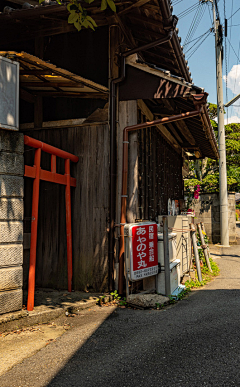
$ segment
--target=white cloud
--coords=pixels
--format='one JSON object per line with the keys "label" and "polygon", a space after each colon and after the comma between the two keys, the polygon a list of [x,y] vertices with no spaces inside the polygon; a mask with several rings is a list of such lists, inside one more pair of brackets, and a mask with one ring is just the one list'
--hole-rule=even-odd
{"label": "white cloud", "polygon": [[236,123],[240,123],[240,115],[238,116],[232,116],[227,119],[226,117],[224,120],[224,124],[227,125],[225,124]]}
{"label": "white cloud", "polygon": [[[227,84],[229,89],[235,94],[239,94],[240,92],[240,65],[234,65],[228,74]],[[226,76],[223,76],[224,81],[226,82]]]}

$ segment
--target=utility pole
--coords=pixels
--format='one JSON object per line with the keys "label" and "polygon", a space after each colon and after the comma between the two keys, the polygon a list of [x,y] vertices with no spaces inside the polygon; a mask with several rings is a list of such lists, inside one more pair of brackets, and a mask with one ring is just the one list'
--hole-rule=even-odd
{"label": "utility pole", "polygon": [[220,211],[220,227],[221,245],[229,246],[228,212],[228,202],[227,181],[226,158],[225,134],[224,119],[223,89],[222,78],[222,50],[223,30],[221,25],[219,19],[216,19],[216,15],[215,0],[213,0],[212,6],[213,10],[213,15],[215,31],[216,64],[217,97],[218,125],[218,133],[219,159],[219,189]]}
{"label": "utility pole", "polygon": [[222,78],[222,52],[223,30],[219,18],[216,18],[216,0],[206,0],[211,2],[212,4],[214,26],[215,38],[216,62],[216,73],[217,95],[218,128],[218,136],[219,158],[219,189],[220,211],[220,227],[221,245],[229,246],[228,213],[228,203],[227,180],[226,157],[225,135],[224,118],[223,89]]}

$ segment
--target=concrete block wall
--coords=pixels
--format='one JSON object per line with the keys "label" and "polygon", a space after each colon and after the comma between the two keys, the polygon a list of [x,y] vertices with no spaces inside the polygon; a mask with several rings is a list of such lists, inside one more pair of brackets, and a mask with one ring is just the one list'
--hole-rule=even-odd
{"label": "concrete block wall", "polygon": [[0,130],[0,314],[11,312],[22,308],[22,279],[23,275],[22,271],[23,259],[23,207],[24,185],[23,179],[24,171],[24,161],[23,157],[24,147],[24,137],[21,133],[4,130]]}
{"label": "concrete block wall", "polygon": [[[220,243],[220,216],[219,193],[202,193],[194,206],[196,216],[195,223],[203,222],[205,226],[207,235],[209,238],[211,243]],[[236,226],[235,203],[235,193],[228,193],[229,227],[229,243],[236,243]]]}

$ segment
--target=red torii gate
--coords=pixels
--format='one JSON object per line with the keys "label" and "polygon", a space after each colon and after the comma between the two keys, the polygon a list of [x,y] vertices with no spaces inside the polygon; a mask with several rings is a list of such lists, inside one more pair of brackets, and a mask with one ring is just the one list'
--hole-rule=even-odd
{"label": "red torii gate", "polygon": [[[71,218],[71,196],[70,187],[76,187],[76,179],[70,176],[70,160],[73,162],[78,162],[79,158],[76,156],[57,148],[25,135],[24,140],[25,145],[35,148],[34,164],[32,167],[25,164],[25,171],[24,176],[29,177],[34,179],[33,186],[32,207],[31,230],[30,258],[29,269],[28,293],[27,308],[28,311],[32,311],[34,307],[35,279],[36,259],[37,238],[38,216],[39,192],[40,180],[66,185],[65,190],[66,216],[67,251],[68,283],[68,291],[72,292],[72,241]],[[51,154],[51,171],[41,169],[41,151]],[[64,175],[56,173],[56,156],[65,159],[65,173]]]}

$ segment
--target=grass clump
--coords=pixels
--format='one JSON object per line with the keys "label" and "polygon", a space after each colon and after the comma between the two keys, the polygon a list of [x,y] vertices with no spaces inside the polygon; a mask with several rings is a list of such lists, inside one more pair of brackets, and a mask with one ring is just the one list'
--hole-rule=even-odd
{"label": "grass clump", "polygon": [[[219,275],[220,271],[220,270],[216,262],[213,261],[211,257],[209,258],[212,270],[212,272],[210,272],[204,259],[203,264],[202,268],[201,266],[202,277],[202,281],[198,281],[197,279],[188,281],[186,281],[185,286],[188,291],[194,288],[198,288],[205,285],[209,282],[215,277]],[[196,273],[196,268],[195,271]],[[197,277],[197,272],[196,275]]]}

